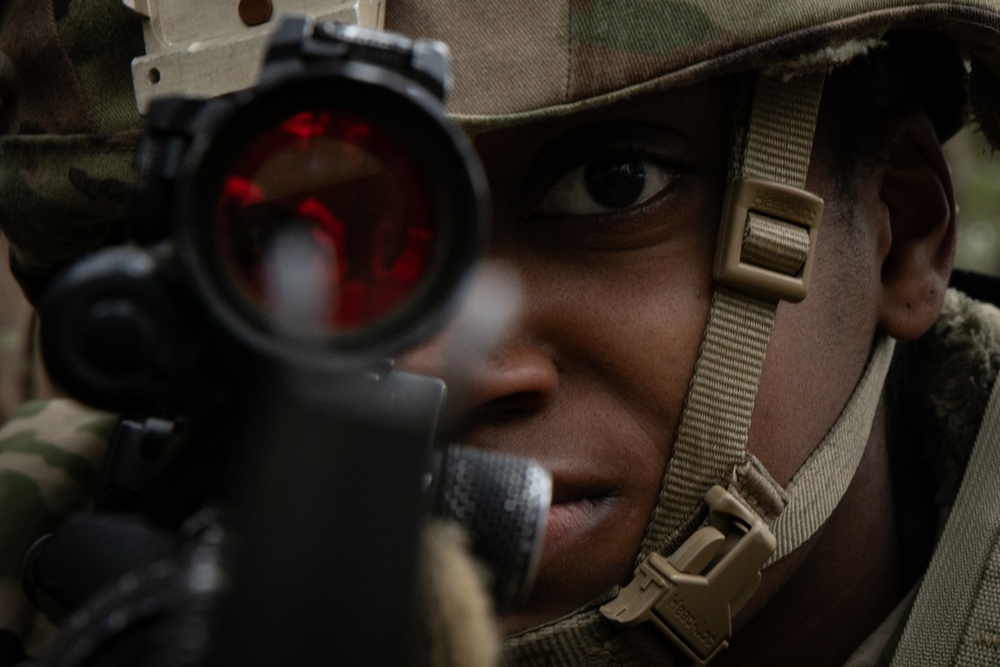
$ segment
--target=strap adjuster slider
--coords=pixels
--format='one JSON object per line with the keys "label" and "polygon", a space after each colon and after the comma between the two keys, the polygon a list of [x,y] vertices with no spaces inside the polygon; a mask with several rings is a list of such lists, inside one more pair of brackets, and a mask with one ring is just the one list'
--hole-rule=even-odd
{"label": "strap adjuster slider", "polygon": [[[819,197],[802,189],[771,181],[742,177],[734,180],[728,187],[717,245],[714,272],[717,283],[767,299],[799,302],[806,297],[815,252],[818,227],[825,202]],[[801,239],[805,246],[790,272],[765,265],[751,257],[752,253],[745,253],[746,244],[755,216],[759,222],[765,221],[789,239]],[[782,245],[781,239],[769,244],[766,240],[756,254],[771,257],[776,264],[787,263],[789,254],[796,255],[796,248]]]}

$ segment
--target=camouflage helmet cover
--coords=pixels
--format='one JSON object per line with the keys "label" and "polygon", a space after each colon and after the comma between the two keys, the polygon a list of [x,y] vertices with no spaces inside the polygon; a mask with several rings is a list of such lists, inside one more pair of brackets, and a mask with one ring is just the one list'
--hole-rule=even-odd
{"label": "camouflage helmet cover", "polygon": [[0,4],[0,89],[6,136],[0,139],[0,227],[11,242],[21,265],[29,271],[48,269],[101,244],[124,207],[140,120],[132,98],[130,60],[143,52],[141,25],[115,0],[7,0]]}
{"label": "camouflage helmet cover", "polygon": [[[451,46],[456,86],[449,104],[454,115],[470,126],[489,126],[566,113],[659,88],[682,85],[718,75],[765,66],[853,41],[877,39],[890,29],[905,28],[939,31],[953,38],[970,57],[972,108],[984,133],[994,146],[1000,146],[1000,118],[996,99],[1000,78],[1000,0],[955,0],[948,2],[914,2],[910,0],[813,0],[717,2],[713,0],[563,0],[531,4],[513,0],[387,0],[386,29],[413,36],[441,39]],[[0,227],[11,241],[20,267],[41,273],[101,244],[124,208],[139,120],[131,89],[130,59],[144,52],[139,21],[115,0],[8,0],[0,3],[0,99],[10,121],[0,142]]]}
{"label": "camouflage helmet cover", "polygon": [[893,29],[938,31],[952,38],[971,59],[972,108],[989,141],[1000,147],[1000,124],[996,98],[1000,76],[1000,3],[996,0],[954,0],[947,2],[915,2],[911,0],[793,0],[777,3],[766,0],[719,1],[713,0],[563,0],[541,3],[499,2],[492,0],[390,0],[385,28],[406,34],[444,40],[452,50],[456,86],[448,107],[468,125],[494,125],[571,112],[651,90],[686,84],[718,75],[793,62],[803,54],[821,55],[849,43],[871,43]]}

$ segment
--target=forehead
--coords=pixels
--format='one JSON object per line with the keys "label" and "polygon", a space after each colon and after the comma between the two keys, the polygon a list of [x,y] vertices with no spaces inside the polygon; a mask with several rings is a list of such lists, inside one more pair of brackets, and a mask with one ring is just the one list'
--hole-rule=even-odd
{"label": "forehead", "polygon": [[737,120],[743,77],[727,77],[642,95],[596,108],[572,113],[556,118],[550,118],[487,131],[473,130],[472,137],[488,168],[501,166],[509,170],[519,155],[521,161],[529,161],[542,149],[563,137],[591,127],[624,124],[654,127],[668,132],[689,149],[715,153],[731,145]]}

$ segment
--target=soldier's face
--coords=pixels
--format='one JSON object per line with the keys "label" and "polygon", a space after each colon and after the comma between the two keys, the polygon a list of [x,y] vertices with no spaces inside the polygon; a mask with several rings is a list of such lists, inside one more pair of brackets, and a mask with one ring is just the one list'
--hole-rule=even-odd
{"label": "soldier's face", "polygon": [[[711,267],[732,139],[736,81],[722,81],[656,94],[600,110],[482,135],[475,141],[489,177],[494,206],[494,234],[488,259],[514,267],[523,286],[521,316],[490,357],[473,367],[452,394],[451,414],[456,415],[456,441],[538,460],[554,474],[555,491],[538,579],[529,608],[508,621],[510,631],[561,615],[630,578],[636,553],[655,504],[697,355],[713,291]],[[875,232],[836,221],[846,213],[822,164],[814,164],[808,186],[829,200],[811,294],[800,306],[780,306],[754,419],[749,449],[785,484],[839,414],[863,368],[877,324],[875,286],[878,282]],[[448,378],[451,331],[402,358],[402,367]]]}

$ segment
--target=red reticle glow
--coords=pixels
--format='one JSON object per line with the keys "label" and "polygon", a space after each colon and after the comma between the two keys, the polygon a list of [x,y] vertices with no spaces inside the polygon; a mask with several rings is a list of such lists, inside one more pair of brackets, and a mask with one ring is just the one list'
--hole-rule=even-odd
{"label": "red reticle glow", "polygon": [[325,112],[301,112],[259,135],[234,162],[225,180],[216,211],[217,246],[229,276],[245,299],[277,321],[291,312],[308,319],[308,329],[315,333],[362,328],[380,321],[410,297],[432,262],[436,229],[427,186],[413,159],[393,137],[349,114]]}

